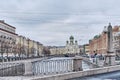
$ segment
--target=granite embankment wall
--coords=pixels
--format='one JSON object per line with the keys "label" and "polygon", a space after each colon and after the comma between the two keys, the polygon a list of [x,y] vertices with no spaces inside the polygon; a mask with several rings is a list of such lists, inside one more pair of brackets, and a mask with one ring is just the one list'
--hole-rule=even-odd
{"label": "granite embankment wall", "polygon": [[71,73],[69,73],[59,74],[47,76],[42,76],[44,77],[37,76],[32,79],[33,80],[64,80],[73,78],[86,76],[98,74],[106,73],[114,71],[116,71],[120,70],[120,65],[115,65],[117,66],[112,66],[100,68],[97,68],[85,71],[69,72]]}

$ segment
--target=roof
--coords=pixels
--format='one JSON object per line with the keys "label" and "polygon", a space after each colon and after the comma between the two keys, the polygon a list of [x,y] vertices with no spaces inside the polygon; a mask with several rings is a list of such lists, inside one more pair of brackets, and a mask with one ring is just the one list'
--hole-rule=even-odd
{"label": "roof", "polygon": [[100,35],[96,35],[95,34],[94,39],[100,38]]}
{"label": "roof", "polygon": [[5,30],[1,28],[0,29],[1,30],[14,35],[18,35],[18,34]]}
{"label": "roof", "polygon": [[0,20],[0,23],[4,24],[12,28],[16,29],[16,28],[4,22],[4,20]]}
{"label": "roof", "polygon": [[74,38],[71,34],[70,39],[74,39]]}

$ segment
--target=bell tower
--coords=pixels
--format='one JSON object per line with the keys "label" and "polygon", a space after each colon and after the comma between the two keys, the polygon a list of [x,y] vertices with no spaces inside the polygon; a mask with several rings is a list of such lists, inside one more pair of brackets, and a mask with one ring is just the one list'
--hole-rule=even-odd
{"label": "bell tower", "polygon": [[73,45],[74,43],[74,37],[72,36],[70,36],[70,45]]}

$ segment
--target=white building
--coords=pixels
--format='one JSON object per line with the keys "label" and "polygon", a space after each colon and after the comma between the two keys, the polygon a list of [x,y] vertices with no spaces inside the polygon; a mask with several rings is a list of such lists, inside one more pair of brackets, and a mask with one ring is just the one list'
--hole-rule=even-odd
{"label": "white building", "polygon": [[51,54],[51,55],[62,54],[75,54],[80,53],[80,50],[77,40],[74,41],[74,37],[72,36],[70,36],[69,41],[66,41],[66,46],[61,46],[63,47],[59,46],[55,46],[50,48]]}
{"label": "white building", "polygon": [[0,20],[0,55],[4,57],[5,56],[15,56],[15,48],[16,38],[17,34],[15,32],[16,28],[6,23],[2,20]]}
{"label": "white building", "polygon": [[65,52],[66,53],[71,54],[75,54],[80,52],[79,46],[77,40],[74,41],[74,37],[72,36],[70,36],[69,40],[71,41],[66,41]]}

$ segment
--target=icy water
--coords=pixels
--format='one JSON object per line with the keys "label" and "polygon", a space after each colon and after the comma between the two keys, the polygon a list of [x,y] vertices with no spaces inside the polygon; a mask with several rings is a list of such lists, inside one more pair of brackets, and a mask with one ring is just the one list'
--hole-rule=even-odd
{"label": "icy water", "polygon": [[120,80],[120,71],[116,71],[116,72],[105,73],[103,74],[95,75],[84,77],[77,78],[71,79],[68,80]]}

